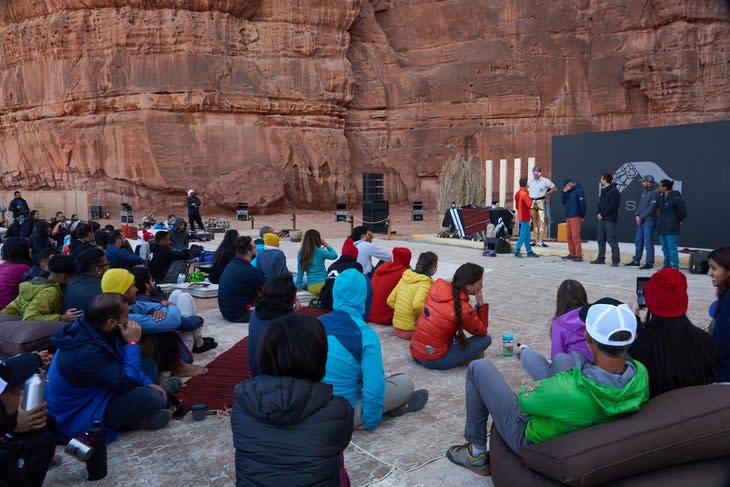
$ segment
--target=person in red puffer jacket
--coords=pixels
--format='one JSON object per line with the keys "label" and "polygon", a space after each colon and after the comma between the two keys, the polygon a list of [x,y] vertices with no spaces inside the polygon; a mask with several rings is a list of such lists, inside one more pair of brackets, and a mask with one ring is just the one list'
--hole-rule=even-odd
{"label": "person in red puffer jacket", "polygon": [[[411,354],[415,361],[427,368],[443,370],[453,368],[468,362],[480,356],[493,340],[487,335],[488,319],[488,304],[484,303],[482,290],[483,268],[475,263],[465,263],[457,269],[451,283],[441,279],[436,280],[430,289],[423,312],[418,319],[415,332],[410,343]],[[469,295],[475,295],[477,304],[475,309],[469,302]],[[474,335],[468,338],[465,335],[464,330]]]}
{"label": "person in red puffer jacket", "polygon": [[393,320],[394,310],[387,303],[388,297],[400,280],[404,272],[410,268],[411,252],[408,248],[402,247],[395,247],[392,251],[393,260],[390,262],[385,262],[376,268],[371,280],[372,286],[372,301],[368,321],[383,325],[391,325]]}

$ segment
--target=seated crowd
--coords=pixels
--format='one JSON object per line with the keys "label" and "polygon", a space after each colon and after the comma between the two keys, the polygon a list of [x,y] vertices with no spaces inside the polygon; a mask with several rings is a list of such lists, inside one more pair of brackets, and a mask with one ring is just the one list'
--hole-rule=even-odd
{"label": "seated crowd", "polygon": [[[348,485],[343,453],[356,429],[375,430],[384,419],[419,411],[428,403],[429,394],[404,373],[385,374],[380,338],[370,323],[391,326],[414,362],[427,369],[465,368],[466,443],[452,446],[445,453],[450,461],[483,476],[491,474],[487,428],[489,417],[511,451],[520,456],[524,447],[637,411],[651,398],[681,387],[730,381],[730,248],[719,248],[709,255],[710,276],[718,297],[709,312],[713,322],[708,333],[688,320],[687,278],[680,271],[666,267],[652,275],[645,289],[646,317],[635,301],[626,303],[607,297],[589,304],[585,288],[576,280],[565,280],[557,290],[555,316],[550,326],[551,346],[550,360],[523,343],[515,352],[532,381],[515,394],[496,366],[483,355],[493,341],[488,333],[489,307],[484,298],[484,268],[471,262],[458,266],[451,279],[435,278],[439,257],[433,252],[420,253],[412,270],[410,249],[396,246],[390,254],[373,243],[373,235],[364,227],[355,227],[339,253],[314,229],[306,231],[296,258],[297,273],[290,272],[276,232],[266,226],[256,240],[229,229],[213,256],[210,280],[218,283],[218,306],[225,321],[249,324],[248,361],[253,377],[237,385],[231,419],[238,485]],[[218,346],[212,338],[203,336],[203,322],[190,295],[178,290],[165,297],[156,284],[175,281],[192,256],[185,220],[176,219],[170,231],[156,231],[147,260],[136,256],[121,230],[96,230],[93,222],[76,222],[66,243],[61,213],[50,222],[36,221],[28,239],[19,235],[7,237],[0,255],[0,322],[58,322],[53,339],[55,355],[43,352],[20,355],[0,365],[3,401],[0,416],[3,431],[23,440],[26,467],[0,465],[28,485],[41,485],[53,455],[54,434],[66,440],[87,429],[92,422],[100,420],[111,434],[128,429],[161,429],[169,423],[171,400],[181,385],[179,377],[203,374],[207,369],[193,363],[193,356]],[[49,370],[45,403],[30,412],[18,408],[18,387],[39,366]],[[325,312],[316,319],[301,313],[296,291],[305,289],[317,297],[310,303]]]}

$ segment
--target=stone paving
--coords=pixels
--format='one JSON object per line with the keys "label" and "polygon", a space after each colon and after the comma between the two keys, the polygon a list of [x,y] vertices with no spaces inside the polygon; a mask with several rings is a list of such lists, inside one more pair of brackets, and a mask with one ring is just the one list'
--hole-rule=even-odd
{"label": "stone paving", "polygon": [[[405,232],[427,234],[438,229],[437,215],[430,215],[431,224],[406,223],[403,209],[398,229],[399,240],[385,240],[376,235],[375,243],[389,249],[395,246],[407,246],[413,251],[413,264],[419,253],[432,249],[440,256],[437,277],[450,278],[457,267],[468,260],[485,266],[485,299],[490,304],[489,333],[495,341],[486,352],[486,358],[495,362],[515,391],[529,379],[516,359],[501,356],[501,334],[512,332],[517,340],[545,354],[549,353],[548,327],[554,312],[556,290],[563,279],[572,278],[584,283],[591,302],[606,295],[627,301],[633,296],[636,276],[652,273],[634,268],[563,262],[558,256],[565,254],[565,244],[552,244],[548,249],[538,249],[544,256],[538,259],[516,259],[511,255],[484,257],[467,242],[450,239],[427,241],[405,240]],[[490,477],[480,477],[450,463],[443,454],[451,444],[463,442],[465,367],[444,371],[430,371],[410,360],[407,342],[393,336],[390,327],[372,325],[381,338],[386,372],[408,372],[418,385],[430,390],[430,399],[423,411],[383,422],[374,432],[356,431],[346,452],[346,465],[354,486],[435,486],[492,485]],[[193,422],[189,416],[158,432],[133,432],[122,434],[120,440],[109,446],[109,476],[95,484],[100,487],[124,487],[223,486],[235,483],[234,460],[229,418],[223,416],[210,416],[203,422]],[[206,322],[206,335],[215,336],[220,347],[197,357],[199,363],[206,363],[247,335],[247,325],[227,323],[220,315],[214,299],[196,301]],[[707,276],[687,274],[690,300],[689,318],[703,328],[709,321],[707,310],[715,292]],[[56,487],[81,485],[85,476],[84,465],[63,454],[63,464],[49,472],[45,485]],[[299,218],[298,227],[318,227],[338,251],[350,226],[331,223],[329,215],[312,213]],[[298,245],[282,238],[281,248],[287,256],[290,270],[295,270]],[[256,225],[273,224],[275,228],[290,227],[288,214],[257,219]],[[622,247],[623,263],[628,261],[633,247],[625,243]],[[245,221],[236,224],[246,234],[256,234]],[[219,238],[205,244],[206,248],[216,248]],[[586,244],[587,252],[595,249],[595,241]]]}

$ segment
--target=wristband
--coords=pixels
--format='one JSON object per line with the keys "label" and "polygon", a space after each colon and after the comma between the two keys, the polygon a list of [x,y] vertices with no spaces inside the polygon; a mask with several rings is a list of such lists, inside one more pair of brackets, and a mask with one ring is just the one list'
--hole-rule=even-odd
{"label": "wristband", "polygon": [[137,340],[129,340],[131,341],[127,341],[127,345],[138,345],[139,343],[139,341]]}

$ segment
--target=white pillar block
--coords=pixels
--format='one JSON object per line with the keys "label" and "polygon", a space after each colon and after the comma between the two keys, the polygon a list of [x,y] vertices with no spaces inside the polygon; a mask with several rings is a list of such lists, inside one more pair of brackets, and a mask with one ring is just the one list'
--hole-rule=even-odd
{"label": "white pillar block", "polygon": [[493,184],[493,160],[485,160],[485,206],[490,206],[492,202]]}
{"label": "white pillar block", "polygon": [[507,175],[507,159],[500,159],[499,182],[499,207],[505,207],[506,199]]}

